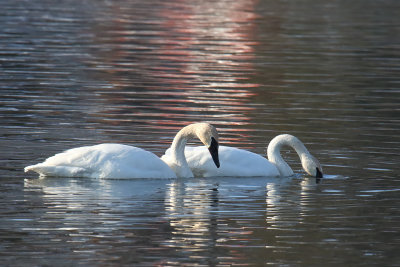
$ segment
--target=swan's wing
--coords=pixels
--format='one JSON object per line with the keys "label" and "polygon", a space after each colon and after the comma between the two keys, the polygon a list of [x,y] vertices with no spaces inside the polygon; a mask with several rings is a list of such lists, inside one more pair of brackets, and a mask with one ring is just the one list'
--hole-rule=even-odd
{"label": "swan's wing", "polygon": [[84,146],[86,147],[73,148],[57,154],[48,158],[42,163],[34,165],[28,166],[25,168],[25,172],[32,171],[39,173],[42,176],[76,177],[86,176],[91,173],[91,170],[96,167],[99,162],[98,158],[104,151],[97,146]]}
{"label": "swan's wing", "polygon": [[136,147],[118,144],[101,144],[99,145],[75,148],[55,155],[45,160],[43,163],[26,167],[25,171],[33,170],[42,175],[49,176],[84,177],[99,178],[174,178],[175,174],[167,165],[154,154],[145,150]]}
{"label": "swan's wing", "polygon": [[81,177],[85,176],[86,170],[86,169],[78,167],[64,166],[58,165],[60,166],[52,166],[45,165],[42,163],[25,167],[24,172],[33,171],[37,173],[42,177],[46,176],[53,177]]}
{"label": "swan's wing", "polygon": [[265,158],[257,154],[244,150],[236,148],[223,146],[219,146],[219,157],[221,165],[220,168],[216,168],[206,147],[193,147],[187,146],[185,150],[185,155],[189,165],[195,175],[198,176],[210,177],[215,176],[239,176],[243,177],[256,176],[279,176],[279,173],[275,166]]}
{"label": "swan's wing", "polygon": [[73,167],[82,168],[87,170],[96,169],[103,165],[107,162],[111,162],[115,161],[119,158],[127,157],[128,152],[133,152],[140,151],[141,149],[129,146],[122,145],[116,144],[99,144],[101,145],[88,146],[73,148],[57,154],[48,158],[42,163],[39,165],[44,166],[56,166]]}

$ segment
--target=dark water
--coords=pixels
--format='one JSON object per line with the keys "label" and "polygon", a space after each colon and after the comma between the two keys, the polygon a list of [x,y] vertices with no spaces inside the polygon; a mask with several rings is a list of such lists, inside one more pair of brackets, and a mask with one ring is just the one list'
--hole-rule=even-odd
{"label": "dark water", "polygon": [[[0,261],[4,266],[113,266],[128,265],[193,266],[267,265],[298,266],[396,266],[400,261],[400,181],[399,177],[400,117],[400,2],[395,0],[315,1],[124,1],[28,0],[22,1],[0,1],[0,145]],[[185,125],[198,121],[210,121],[219,129],[222,144],[245,148],[263,155],[269,141],[277,134],[290,133],[300,138],[323,165],[326,177],[318,183],[304,174],[293,151],[283,152],[296,173],[295,177],[278,179],[229,177],[204,179],[156,180],[37,179],[36,175],[23,173],[23,167],[37,162],[68,148],[105,142],[116,142],[139,146],[162,156],[177,131]]]}

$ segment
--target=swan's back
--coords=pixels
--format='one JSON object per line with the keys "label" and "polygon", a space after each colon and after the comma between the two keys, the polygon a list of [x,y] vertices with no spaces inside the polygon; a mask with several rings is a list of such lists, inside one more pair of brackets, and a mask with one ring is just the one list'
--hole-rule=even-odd
{"label": "swan's back", "polygon": [[120,179],[129,178],[172,178],[176,177],[175,173],[161,160],[154,154],[145,150],[136,147],[118,144],[100,144],[100,145],[80,147],[71,149],[53,156],[47,159],[42,163],[26,167],[25,171],[34,171],[43,176],[85,177],[94,178],[116,178]]}
{"label": "swan's back", "polygon": [[[206,147],[200,146],[192,147],[194,146],[186,146],[185,151],[186,159],[193,173],[197,177],[204,177],[227,176],[235,177],[242,176],[240,177],[259,176],[279,176],[279,172],[274,165],[270,163],[267,159],[259,155],[245,150],[224,146],[219,146],[219,152],[220,168],[217,169]],[[166,154],[167,155],[171,152],[167,149]]]}

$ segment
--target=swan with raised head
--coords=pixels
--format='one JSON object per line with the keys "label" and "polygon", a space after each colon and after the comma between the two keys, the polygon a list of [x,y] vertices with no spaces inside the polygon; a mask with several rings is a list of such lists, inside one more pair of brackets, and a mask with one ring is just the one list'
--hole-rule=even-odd
{"label": "swan with raised head", "polygon": [[137,178],[161,178],[194,177],[190,169],[184,155],[184,148],[188,140],[198,137],[203,144],[207,147],[216,166],[219,167],[218,144],[218,134],[215,128],[211,124],[205,123],[195,123],[182,128],[177,134],[174,139],[171,148],[171,157],[162,160],[152,153],[137,147],[119,144],[103,144],[73,148],[48,158],[42,163],[25,167],[25,172],[32,171],[39,173],[41,177],[49,176],[66,177],[110,178],[118,179]]}
{"label": "swan with raised head", "polygon": [[[316,158],[312,156],[301,141],[294,136],[287,134],[277,135],[269,144],[267,151],[268,159],[257,154],[241,149],[224,146],[219,146],[219,157],[221,164],[221,168],[217,169],[211,165],[211,160],[205,149],[201,147],[193,147],[187,146],[185,150],[186,159],[195,176],[204,177],[227,176],[249,177],[256,176],[264,176],[286,177],[294,174],[292,170],[282,157],[280,153],[282,146],[291,146],[297,153],[301,161],[303,169],[310,175],[318,178],[322,178],[322,167]],[[165,155],[169,155],[171,151],[167,150]]]}

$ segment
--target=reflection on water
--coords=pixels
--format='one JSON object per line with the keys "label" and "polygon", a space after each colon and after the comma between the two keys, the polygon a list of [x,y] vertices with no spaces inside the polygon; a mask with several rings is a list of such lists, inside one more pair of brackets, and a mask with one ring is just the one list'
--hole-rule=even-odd
{"label": "reflection on water", "polygon": [[[121,12],[120,3],[116,4],[115,16],[109,16],[110,21],[96,26],[96,31],[102,32],[101,38],[95,39],[96,45],[102,47],[87,64],[95,67],[97,75],[111,87],[96,93],[96,108],[92,114],[96,122],[104,124],[120,122],[121,125],[127,122],[145,124],[154,129],[165,130],[176,130],[194,120],[206,120],[221,125],[226,125],[229,129],[221,128],[222,132],[231,131],[233,125],[248,125],[247,111],[254,109],[249,102],[253,94],[247,89],[259,86],[249,82],[248,74],[253,70],[251,64],[256,44],[251,36],[254,32],[254,1],[239,1],[233,4],[206,1],[194,4],[190,3],[160,3],[160,8],[153,13],[115,19]],[[125,3],[123,12],[129,14],[137,13],[136,3]],[[224,138],[226,142],[238,142],[241,138],[241,134],[235,134],[235,137]],[[154,95],[160,96],[155,102]],[[229,118],[229,122],[223,118]]]}
{"label": "reflection on water", "polygon": [[[51,1],[36,0],[32,1],[2,1],[0,12],[0,144],[0,253],[3,265],[205,265],[209,266],[224,265],[360,265],[395,266],[399,261],[399,188],[399,78],[399,1],[279,1],[135,1]],[[300,138],[323,165],[326,176],[319,181],[303,176],[296,152],[283,150],[284,156],[297,174],[289,179],[235,178],[172,180],[120,180],[39,179],[33,174],[24,174],[22,168],[68,148],[107,142],[132,144],[162,155],[178,130],[189,122],[210,121],[218,127],[222,144],[245,148],[264,155],[267,144],[276,134],[289,133]]]}
{"label": "reflection on water", "polygon": [[[60,259],[88,263],[136,262],[156,264],[166,264],[170,262],[192,263],[196,262],[209,265],[243,263],[263,264],[267,261],[271,263],[289,263],[307,252],[307,262],[312,265],[324,259],[321,255],[342,254],[344,258],[338,258],[332,262],[339,263],[353,257],[378,262],[385,257],[390,257],[390,242],[380,248],[373,248],[361,240],[390,241],[389,233],[398,228],[395,222],[387,223],[382,215],[385,209],[393,209],[396,204],[387,205],[394,192],[363,192],[362,196],[356,197],[346,185],[346,180],[341,180],[344,185],[338,188],[336,179],[326,181],[323,188],[312,178],[300,177],[281,179],[249,178],[190,179],[186,180],[125,180],[25,179],[24,194],[19,205],[24,207],[25,212],[7,216],[2,222],[13,225],[7,234],[14,239],[5,240],[4,246],[13,251],[20,251],[24,261],[28,261],[28,255],[40,263],[40,258],[49,248],[52,253],[64,250]],[[366,202],[378,211],[357,214],[358,207],[354,201]],[[373,229],[380,229],[382,223],[392,227],[382,231],[380,236]],[[15,243],[16,237],[23,246],[19,248],[10,245]],[[293,255],[283,261],[282,255]],[[354,231],[364,236],[354,236]],[[315,249],[320,253],[309,253]],[[354,242],[344,242],[351,238]],[[25,239],[30,240],[29,244],[25,243]],[[335,201],[342,204],[335,206]]]}
{"label": "reflection on water", "polygon": [[[286,205],[280,202],[285,195],[281,193],[290,188],[292,180],[288,178],[283,180],[259,178],[242,179],[234,178],[174,180],[90,180],[49,178],[45,179],[25,180],[24,189],[24,202],[28,205],[29,199],[35,194],[40,194],[42,201],[31,206],[26,215],[11,219],[20,226],[20,231],[33,236],[32,249],[38,243],[49,242],[66,250],[63,258],[83,259],[89,255],[108,248],[107,256],[115,251],[121,252],[130,251],[131,255],[139,261],[152,262],[148,257],[154,253],[171,253],[175,250],[177,260],[188,253],[195,259],[204,263],[216,264],[223,262],[227,264],[248,260],[244,252],[235,251],[235,247],[262,249],[266,246],[263,240],[254,237],[260,229],[285,229],[293,226],[285,216]],[[303,195],[301,189],[297,194],[290,196],[293,206],[297,206]],[[226,250],[227,254],[222,260],[218,258],[218,250]],[[107,257],[101,259],[105,263],[111,260]],[[260,211],[268,211],[264,218]],[[37,250],[35,256],[41,255],[42,251]],[[30,219],[32,213],[37,219]],[[142,236],[146,232],[151,235]],[[276,246],[272,242],[269,247]],[[62,239],[64,244],[58,244]],[[87,259],[88,263],[94,259]],[[262,259],[255,260],[261,263]]]}
{"label": "reflection on water", "polygon": [[191,251],[206,251],[211,249],[216,245],[214,244],[216,238],[215,233],[215,216],[211,216],[211,212],[217,208],[218,204],[218,185],[210,185],[207,180],[199,183],[184,183],[180,180],[170,184],[165,201],[167,216],[173,229],[173,236],[167,241],[169,246]]}

